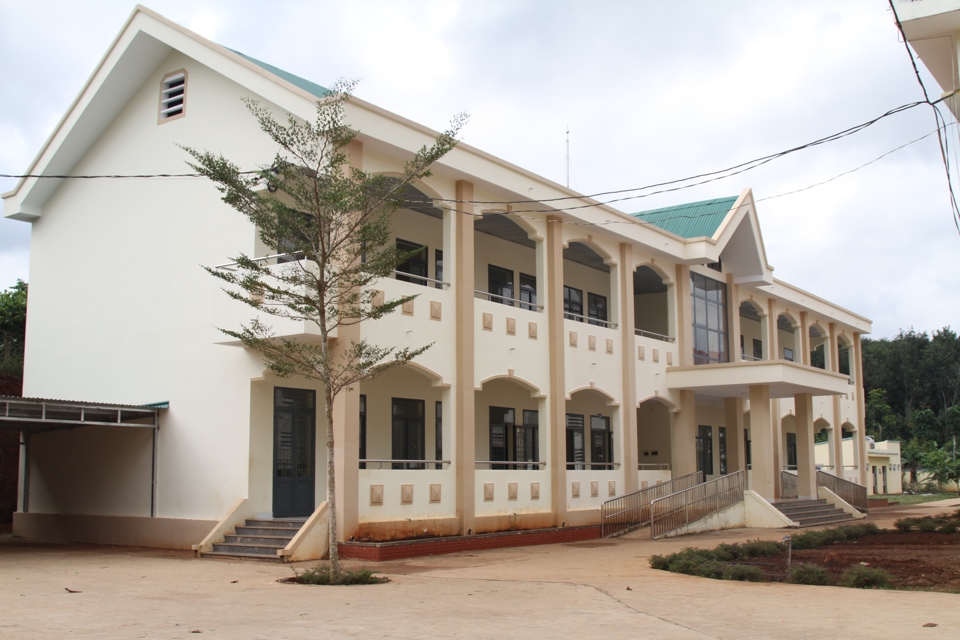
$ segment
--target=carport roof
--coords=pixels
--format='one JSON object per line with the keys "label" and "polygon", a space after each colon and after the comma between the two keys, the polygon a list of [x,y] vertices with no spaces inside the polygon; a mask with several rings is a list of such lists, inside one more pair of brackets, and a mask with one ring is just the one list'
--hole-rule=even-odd
{"label": "carport roof", "polygon": [[159,410],[168,408],[168,403],[164,402],[142,405],[135,405],[10,396],[0,396],[0,430],[26,431],[32,433],[38,433],[87,426],[119,426],[155,428],[159,426]]}

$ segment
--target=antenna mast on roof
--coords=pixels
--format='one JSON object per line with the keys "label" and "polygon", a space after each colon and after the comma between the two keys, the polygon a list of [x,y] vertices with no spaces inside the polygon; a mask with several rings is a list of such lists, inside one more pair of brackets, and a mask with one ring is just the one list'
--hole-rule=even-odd
{"label": "antenna mast on roof", "polygon": [[566,187],[569,188],[570,186],[570,156],[569,133],[569,125],[567,125],[566,134],[566,157],[565,161],[566,171]]}

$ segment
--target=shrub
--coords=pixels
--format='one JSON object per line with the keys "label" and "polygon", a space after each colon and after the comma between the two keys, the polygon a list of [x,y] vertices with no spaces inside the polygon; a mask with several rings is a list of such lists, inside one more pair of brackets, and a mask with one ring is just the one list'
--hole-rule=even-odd
{"label": "shrub", "polygon": [[727,580],[757,582],[762,582],[766,581],[766,577],[765,573],[760,567],[741,564],[733,564],[724,566],[722,579]]}
{"label": "shrub", "polygon": [[922,532],[933,532],[937,530],[939,524],[936,520],[929,518],[922,518],[917,524],[917,529]]}
{"label": "shrub", "polygon": [[917,518],[902,518],[894,521],[894,526],[898,531],[903,532],[907,532],[911,531],[913,527],[917,525]]}
{"label": "shrub", "polygon": [[702,563],[698,566],[694,574],[701,577],[715,579],[722,579],[724,575],[724,571],[726,567],[721,561],[711,560]]}
{"label": "shrub", "polygon": [[938,531],[942,533],[957,533],[960,528],[960,520],[951,520],[940,525]]}
{"label": "shrub", "polygon": [[889,583],[892,577],[889,573],[883,570],[861,565],[852,567],[845,571],[840,578],[840,582],[842,586],[852,588],[875,588],[882,589],[889,588]]}
{"label": "shrub", "polygon": [[799,563],[793,565],[790,570],[788,577],[788,582],[795,584],[816,585],[830,585],[831,581],[828,573],[824,568],[811,564]]}
{"label": "shrub", "polygon": [[829,542],[827,531],[806,531],[792,536],[792,548],[797,550],[810,549],[815,549],[825,545]]}
{"label": "shrub", "polygon": [[668,570],[670,565],[670,560],[668,556],[658,555],[652,555],[649,560],[651,568],[659,570]]}
{"label": "shrub", "polygon": [[339,580],[331,583],[329,566],[324,562],[300,572],[294,571],[296,578],[295,582],[302,584],[319,585],[349,585],[376,584],[388,582],[389,578],[382,576],[376,576],[374,571],[364,569],[342,572]]}
{"label": "shrub", "polygon": [[741,545],[744,557],[754,558],[759,557],[768,557],[773,556],[785,551],[786,547],[781,543],[774,541],[765,541],[757,539],[757,540],[747,542]]}
{"label": "shrub", "polygon": [[877,533],[881,530],[873,523],[863,523],[816,531],[807,531],[792,536],[792,548],[797,549],[815,549],[833,543],[857,539],[866,535]]}

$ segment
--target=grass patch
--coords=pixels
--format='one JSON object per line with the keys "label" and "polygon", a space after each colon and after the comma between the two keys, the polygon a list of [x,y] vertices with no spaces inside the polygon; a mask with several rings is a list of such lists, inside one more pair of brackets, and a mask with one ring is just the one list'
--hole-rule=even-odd
{"label": "grass patch", "polygon": [[389,582],[389,578],[385,576],[377,576],[375,571],[364,569],[349,571],[342,571],[338,580],[330,581],[330,569],[328,564],[321,563],[313,567],[298,572],[294,569],[295,577],[284,579],[283,582],[312,585],[339,586],[378,584]]}
{"label": "grass patch", "polygon": [[890,494],[871,496],[871,498],[885,498],[892,502],[896,502],[902,505],[912,505],[941,500],[954,499],[958,498],[958,494],[954,492],[936,492],[938,493],[920,494],[913,495],[911,494]]}
{"label": "grass patch", "polygon": [[884,570],[861,565],[852,567],[844,572],[841,576],[840,582],[842,586],[852,588],[869,589],[867,588],[886,589],[890,587],[891,574]]}

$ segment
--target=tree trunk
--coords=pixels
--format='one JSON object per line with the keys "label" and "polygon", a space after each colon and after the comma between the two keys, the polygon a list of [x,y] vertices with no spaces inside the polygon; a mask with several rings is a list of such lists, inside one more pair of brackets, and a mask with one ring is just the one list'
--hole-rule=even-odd
{"label": "tree trunk", "polygon": [[326,387],[325,400],[327,463],[327,494],[328,508],[330,576],[332,584],[338,580],[341,574],[337,536],[337,513],[334,444],[333,413],[334,396]]}

